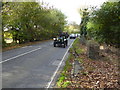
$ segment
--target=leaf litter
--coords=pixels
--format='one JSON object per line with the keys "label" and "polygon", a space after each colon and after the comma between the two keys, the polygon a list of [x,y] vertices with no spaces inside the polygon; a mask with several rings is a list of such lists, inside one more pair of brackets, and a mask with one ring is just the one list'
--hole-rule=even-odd
{"label": "leaf litter", "polygon": [[[64,81],[68,81],[72,83],[66,87],[69,88],[116,88],[120,89],[120,82],[119,65],[118,61],[119,59],[119,55],[103,51],[100,53],[102,58],[101,58],[97,60],[92,60],[87,57],[86,53],[87,51],[86,46],[84,46],[80,44],[79,48],[80,47],[82,48],[84,52],[82,52],[79,56],[80,59],[82,59],[81,65],[82,65],[83,68],[84,66],[83,70],[80,70],[78,74],[76,76],[72,76],[71,74],[72,70],[72,68],[68,71],[66,71],[67,77]],[[70,63],[74,61],[73,58],[70,62]]]}

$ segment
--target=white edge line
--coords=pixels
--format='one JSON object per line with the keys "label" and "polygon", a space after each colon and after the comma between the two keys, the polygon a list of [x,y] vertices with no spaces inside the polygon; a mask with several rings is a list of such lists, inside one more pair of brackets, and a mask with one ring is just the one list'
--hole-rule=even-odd
{"label": "white edge line", "polygon": [[50,88],[51,83],[53,82],[54,78],[56,75],[63,61],[65,57],[68,52],[68,51],[72,45],[73,43],[76,39],[75,39],[69,47],[63,57],[56,70],[51,78],[50,82],[48,82],[47,87],[48,88]]}
{"label": "white edge line", "polygon": [[8,61],[16,58],[27,54],[35,51],[40,49],[42,48],[39,48],[35,49],[31,51],[21,54],[11,58],[5,60],[0,62],[0,64]]}

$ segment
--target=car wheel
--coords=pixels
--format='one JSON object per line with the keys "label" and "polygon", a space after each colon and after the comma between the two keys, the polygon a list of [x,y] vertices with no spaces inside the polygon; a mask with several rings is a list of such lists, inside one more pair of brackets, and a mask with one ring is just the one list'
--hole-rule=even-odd
{"label": "car wheel", "polygon": [[54,47],[56,47],[56,43],[54,43]]}
{"label": "car wheel", "polygon": [[65,49],[66,45],[66,44],[64,44],[63,46]]}
{"label": "car wheel", "polygon": [[68,41],[66,41],[66,46],[68,46]]}

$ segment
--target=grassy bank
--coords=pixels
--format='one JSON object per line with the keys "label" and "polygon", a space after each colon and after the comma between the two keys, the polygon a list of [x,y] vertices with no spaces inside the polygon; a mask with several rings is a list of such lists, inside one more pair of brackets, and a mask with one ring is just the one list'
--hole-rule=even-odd
{"label": "grassy bank", "polygon": [[[69,55],[65,63],[65,65],[63,69],[59,78],[58,77],[57,85],[56,86],[61,88],[65,88],[69,86],[71,83],[72,82],[66,79],[71,77],[70,76],[71,72],[70,74],[72,67],[72,63],[75,58],[73,54],[72,54],[74,51],[75,49],[76,51],[79,55],[82,51],[83,53],[83,49],[80,49],[79,44],[80,44],[79,39],[78,37],[74,42],[72,46],[69,50]],[[80,59],[79,58],[79,60],[80,60]]]}

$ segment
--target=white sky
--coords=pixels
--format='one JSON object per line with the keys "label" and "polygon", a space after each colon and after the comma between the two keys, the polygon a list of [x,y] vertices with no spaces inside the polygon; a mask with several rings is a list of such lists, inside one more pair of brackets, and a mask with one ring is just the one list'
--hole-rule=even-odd
{"label": "white sky", "polygon": [[56,8],[62,11],[68,18],[67,17],[68,22],[72,22],[73,21],[77,23],[78,24],[80,24],[81,20],[79,12],[78,12],[80,8],[88,6],[92,5],[90,6],[98,6],[107,0],[39,0],[37,1],[42,1],[48,3],[49,3],[50,6],[52,6],[52,5]]}

